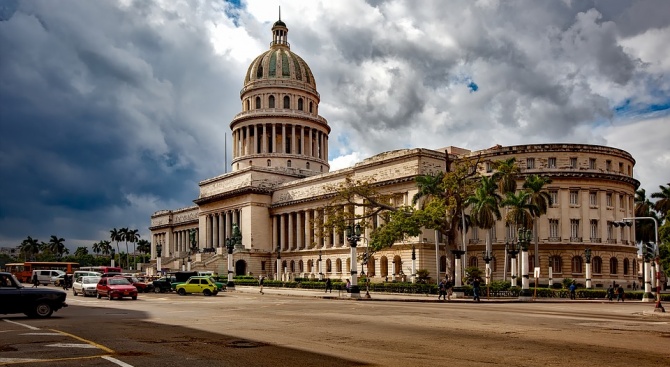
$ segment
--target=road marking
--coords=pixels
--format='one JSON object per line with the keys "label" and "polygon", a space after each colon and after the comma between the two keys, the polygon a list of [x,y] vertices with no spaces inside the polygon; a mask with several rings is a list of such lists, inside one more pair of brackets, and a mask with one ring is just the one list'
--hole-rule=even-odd
{"label": "road marking", "polygon": [[[94,345],[88,344],[68,343],[57,343],[55,344],[49,344],[45,346],[49,347],[68,348],[88,348],[97,349],[98,347]],[[58,335],[60,334],[55,334]]]}
{"label": "road marking", "polygon": [[69,333],[64,332],[59,330],[51,329],[52,331],[57,332],[61,334],[69,336],[73,338],[92,345],[98,348],[103,350],[108,353],[112,354],[116,353],[113,350],[100,344],[85,339]]}
{"label": "road marking", "polygon": [[62,335],[58,333],[42,332],[32,332],[30,333],[23,333],[18,335],[42,335],[46,336],[53,335]]}
{"label": "road marking", "polygon": [[93,356],[71,357],[60,358],[46,359],[24,358],[0,358],[0,365],[5,365],[21,363],[36,362],[50,362],[69,361],[87,359],[100,358],[104,358],[104,355],[97,355]]}
{"label": "road marking", "polygon": [[32,330],[40,330],[39,328],[35,327],[25,324],[9,320],[5,319],[3,320],[6,321],[6,322],[21,326],[25,327]]}
{"label": "road marking", "polygon": [[131,365],[117,359],[110,356],[102,356],[101,358],[105,359],[118,365],[124,367],[135,367]]}

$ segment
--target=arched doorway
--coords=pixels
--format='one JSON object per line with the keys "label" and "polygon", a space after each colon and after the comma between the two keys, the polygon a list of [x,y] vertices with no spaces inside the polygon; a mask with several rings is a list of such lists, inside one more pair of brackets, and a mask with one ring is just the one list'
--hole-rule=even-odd
{"label": "arched doorway", "polygon": [[235,264],[235,275],[246,275],[246,270],[247,266],[246,261],[242,260],[237,260]]}

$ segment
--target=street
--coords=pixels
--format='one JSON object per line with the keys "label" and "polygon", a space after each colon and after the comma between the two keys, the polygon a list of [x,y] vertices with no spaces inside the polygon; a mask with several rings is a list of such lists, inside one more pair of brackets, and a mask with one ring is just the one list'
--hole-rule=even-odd
{"label": "street", "polygon": [[18,315],[5,315],[0,322],[0,365],[31,366],[297,366],[352,366],[373,365],[396,366],[482,366],[491,364],[513,366],[637,366],[670,365],[670,318],[649,314],[654,305],[640,303],[576,302],[543,303],[445,302],[441,303],[357,301],[335,297],[330,299],[269,294],[260,295],[256,288],[242,289],[235,292],[225,292],[215,297],[197,295],[179,296],[175,294],[141,294],[137,301],[126,299],[120,301],[68,295],[68,307],[43,320],[31,319]]}

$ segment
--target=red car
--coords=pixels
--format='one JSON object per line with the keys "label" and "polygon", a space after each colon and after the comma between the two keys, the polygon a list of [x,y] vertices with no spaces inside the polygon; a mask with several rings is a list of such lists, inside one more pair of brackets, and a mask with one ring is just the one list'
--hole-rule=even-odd
{"label": "red car", "polygon": [[113,277],[105,277],[101,278],[96,287],[98,300],[105,295],[110,300],[117,298],[130,297],[136,301],[138,292],[136,287],[131,284],[127,279],[122,276],[115,276]]}

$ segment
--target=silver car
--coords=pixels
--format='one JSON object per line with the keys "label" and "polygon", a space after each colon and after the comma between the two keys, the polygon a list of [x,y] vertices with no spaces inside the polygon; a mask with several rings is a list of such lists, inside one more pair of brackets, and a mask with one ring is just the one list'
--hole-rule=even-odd
{"label": "silver car", "polygon": [[99,276],[83,276],[75,279],[72,285],[73,294],[76,296],[79,294],[83,294],[85,296],[89,295],[94,296],[97,294],[96,287],[97,283],[99,282],[100,278]]}

